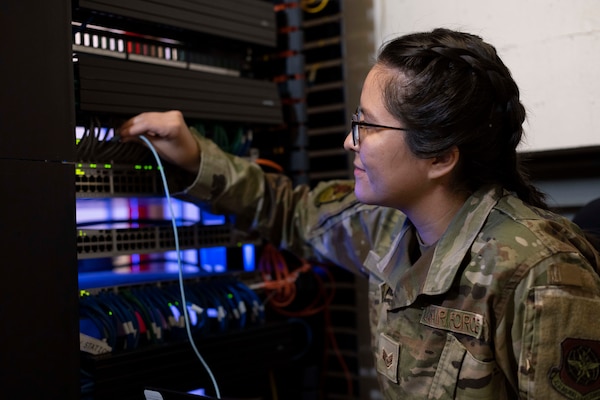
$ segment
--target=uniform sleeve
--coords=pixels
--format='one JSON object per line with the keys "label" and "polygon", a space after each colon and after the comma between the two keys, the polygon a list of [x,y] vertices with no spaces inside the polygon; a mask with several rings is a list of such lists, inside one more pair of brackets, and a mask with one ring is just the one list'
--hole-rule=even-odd
{"label": "uniform sleeve", "polygon": [[213,213],[235,215],[235,226],[240,230],[257,234],[280,248],[286,249],[303,258],[332,262],[355,272],[365,274],[362,263],[370,249],[388,240],[390,235],[382,234],[382,229],[388,229],[403,218],[398,211],[360,204],[355,197],[353,181],[340,180],[321,183],[313,191],[306,185],[293,186],[291,180],[286,175],[266,173],[256,164],[224,152],[214,142],[202,137],[197,137],[202,152],[199,172],[193,183],[178,197],[208,206]]}
{"label": "uniform sleeve", "polygon": [[598,276],[583,257],[576,253],[560,253],[547,258],[530,271],[517,287],[516,294],[514,321],[512,333],[512,347],[518,363],[518,385],[521,398],[536,399],[569,399],[600,398],[600,320],[597,313],[600,308],[600,285]]}

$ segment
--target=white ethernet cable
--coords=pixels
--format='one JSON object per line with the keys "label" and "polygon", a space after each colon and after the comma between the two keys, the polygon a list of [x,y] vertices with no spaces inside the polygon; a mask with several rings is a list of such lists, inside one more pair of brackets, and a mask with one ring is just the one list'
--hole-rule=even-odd
{"label": "white ethernet cable", "polygon": [[190,323],[183,282],[183,268],[181,260],[177,227],[165,173],[159,156],[149,139],[141,135],[140,139],[145,142],[151,151],[158,165],[170,213],[174,233],[174,237],[176,249],[179,274],[179,285],[182,301],[182,308],[184,312],[185,325],[189,341],[196,355],[205,368],[211,379],[213,384],[217,399],[221,398],[219,388],[213,373],[208,365],[200,353],[195,344],[190,328]]}

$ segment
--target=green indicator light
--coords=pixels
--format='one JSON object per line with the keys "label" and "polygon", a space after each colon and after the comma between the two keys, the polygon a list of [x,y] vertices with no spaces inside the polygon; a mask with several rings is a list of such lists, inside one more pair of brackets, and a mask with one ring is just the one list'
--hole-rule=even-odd
{"label": "green indicator light", "polygon": [[230,293],[228,293],[227,296],[230,300],[231,299],[233,298],[233,295]]}
{"label": "green indicator light", "polygon": [[78,145],[80,143],[81,139],[76,139],[76,145]]}
{"label": "green indicator light", "polygon": [[143,169],[142,168],[142,166],[140,165],[136,165],[135,164],[134,169],[139,170]]}
{"label": "green indicator light", "polygon": [[97,168],[97,164],[93,163],[89,165],[91,169],[92,168]]}
{"label": "green indicator light", "polygon": [[110,164],[104,164],[104,168],[107,169],[111,169],[112,167],[112,165]]}
{"label": "green indicator light", "polygon": [[111,317],[113,315],[112,311],[109,311],[108,313]]}
{"label": "green indicator light", "polygon": [[85,171],[82,170],[78,168],[75,171],[76,175],[80,176],[84,176],[85,175]]}
{"label": "green indicator light", "polygon": [[77,166],[77,168],[82,168],[83,166],[83,164],[82,163],[78,163]]}

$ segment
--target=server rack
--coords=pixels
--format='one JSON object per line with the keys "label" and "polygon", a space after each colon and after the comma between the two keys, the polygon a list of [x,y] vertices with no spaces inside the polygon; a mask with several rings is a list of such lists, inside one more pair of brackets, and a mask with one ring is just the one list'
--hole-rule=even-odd
{"label": "server rack", "polygon": [[38,398],[77,399],[79,390],[73,383],[78,381],[77,288],[75,239],[72,233],[75,228],[75,196],[73,183],[74,167],[68,163],[74,156],[74,144],[69,135],[74,128],[70,36],[70,5],[68,1],[41,3],[34,6],[17,1],[9,0],[3,3],[0,19],[3,40],[0,49],[2,53],[2,84],[0,114],[0,182],[2,189],[0,220],[0,236],[2,255],[1,314],[5,325],[1,332],[0,385],[5,395],[26,399]]}
{"label": "server rack", "polygon": [[[258,0],[228,2],[200,2],[82,1],[73,4],[73,31],[76,122],[84,125],[89,118],[95,118],[94,125],[118,124],[120,118],[144,111],[178,109],[199,129],[216,123],[227,128],[250,129],[256,135],[284,123],[278,87],[254,67],[252,58],[270,50],[276,43],[275,16],[271,3]],[[85,373],[85,397],[95,399],[136,398],[144,386],[163,387],[183,391],[202,385],[210,393],[212,385],[188,346],[177,339],[181,333],[172,329],[166,342],[155,340],[149,345],[116,352],[95,355],[82,354],[81,365]],[[299,326],[282,320],[267,324],[257,324],[241,329],[241,325],[224,331],[221,327],[196,335],[194,339],[227,396],[263,396],[269,390],[267,373],[277,366],[283,370],[305,345],[297,333]],[[77,199],[101,199],[113,196],[140,197],[142,201],[161,197],[162,186],[152,160],[142,153],[136,161],[141,167],[134,171],[131,164],[132,155],[118,160],[97,158],[85,148],[86,159],[77,159],[76,171]],[[169,226],[128,226],[124,228],[81,228],[77,230],[77,252],[79,261],[133,254],[148,255],[174,249],[174,237]],[[180,249],[222,246],[235,250],[239,242],[250,241],[240,232],[234,232],[230,224],[207,226],[196,223],[178,228]],[[115,280],[112,287],[95,287],[85,291],[82,307],[91,299],[116,290],[122,293],[145,290],[153,283]],[[212,286],[222,277],[201,275],[185,279],[186,288],[200,283]],[[299,392],[296,379],[291,378],[281,387],[282,393]],[[249,282],[255,276],[233,270],[227,277]],[[163,276],[158,283],[161,289],[167,290],[174,287],[174,282]],[[77,156],[86,142],[79,141]],[[171,175],[169,180],[175,182],[178,176]],[[100,143],[90,146],[98,149]]]}
{"label": "server rack", "polygon": [[[3,314],[16,328],[3,330],[2,386],[9,393],[20,393],[22,398],[79,398],[79,350],[77,314],[77,260],[107,256],[113,251],[105,246],[118,246],[114,238],[119,232],[77,231],[75,216],[77,198],[126,195],[130,189],[126,170],[119,175],[119,165],[110,172],[97,165],[78,165],[72,133],[76,125],[82,122],[80,114],[72,111],[97,112],[105,117],[117,110],[106,108],[121,94],[142,100],[143,94],[111,92],[103,99],[96,81],[93,62],[107,63],[119,70],[125,61],[148,62],[144,54],[135,54],[129,60],[100,45],[84,53],[73,41],[72,22],[78,20],[91,30],[112,20],[115,29],[145,30],[151,21],[158,35],[176,33],[176,43],[187,43],[196,25],[190,26],[188,21],[165,20],[165,13],[153,11],[142,17],[132,12],[137,2],[83,1],[75,2],[63,1],[37,5],[33,8],[21,2],[10,0],[1,16],[7,39],[2,45],[3,54],[14,55],[3,60],[3,71],[7,77],[3,94],[0,139],[1,184],[5,189],[2,216],[2,241],[5,252],[4,264],[9,277],[3,286]],[[225,81],[235,76],[244,81],[261,76],[245,63],[251,54],[239,42],[252,38],[258,46],[270,46],[272,37],[259,28],[253,34],[237,26],[227,30],[224,23],[217,23],[218,32],[201,32],[213,48],[219,48],[226,41],[242,54],[242,58],[224,61],[220,54],[196,54],[189,61],[202,60],[204,67],[195,67],[189,63],[174,62],[169,65],[195,77],[217,70]],[[257,108],[260,120],[249,121],[256,123],[277,124],[278,118],[271,112],[278,107],[271,87],[259,105],[240,104],[241,109]],[[307,141],[305,126],[301,127],[291,159],[300,162],[290,169],[304,182],[309,168],[305,152]],[[150,173],[135,183],[139,194],[147,196],[157,192],[156,176]],[[151,104],[133,101],[121,105],[127,114],[146,110]],[[248,14],[271,5],[267,2],[249,2]],[[228,6],[208,18],[213,22],[230,15]],[[165,64],[154,62],[144,66],[153,73],[164,70]],[[231,74],[231,64],[244,63],[239,75]],[[237,111],[223,118],[250,118],[250,112],[241,117]],[[72,62],[73,49],[80,57],[75,71]],[[297,116],[307,118],[302,107],[293,106]],[[169,7],[183,7],[186,2],[170,3]],[[112,85],[130,89],[122,80]],[[209,6],[218,7],[220,3],[211,2]],[[204,118],[207,114],[197,114],[196,118]],[[32,309],[36,316],[32,327]],[[265,22],[261,19],[258,24],[264,28]],[[191,246],[203,245],[194,241]]]}

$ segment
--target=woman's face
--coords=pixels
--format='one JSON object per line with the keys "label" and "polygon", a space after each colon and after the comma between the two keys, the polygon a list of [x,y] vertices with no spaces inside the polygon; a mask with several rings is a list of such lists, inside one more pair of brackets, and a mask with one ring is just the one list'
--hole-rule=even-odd
{"label": "woman's face", "polygon": [[[400,130],[363,126],[359,126],[359,142],[354,146],[351,131],[347,136],[344,143],[344,148],[349,151],[353,151],[355,155],[354,160],[355,194],[362,203],[391,207],[406,211],[422,197],[428,188],[427,169],[429,164],[427,159],[418,158],[409,149],[405,141],[406,132]],[[396,71],[377,65],[372,68],[364,82],[360,100],[361,120],[367,123],[401,128],[405,125],[389,113],[384,106],[382,86],[391,80],[386,78],[391,74],[399,74]]]}

